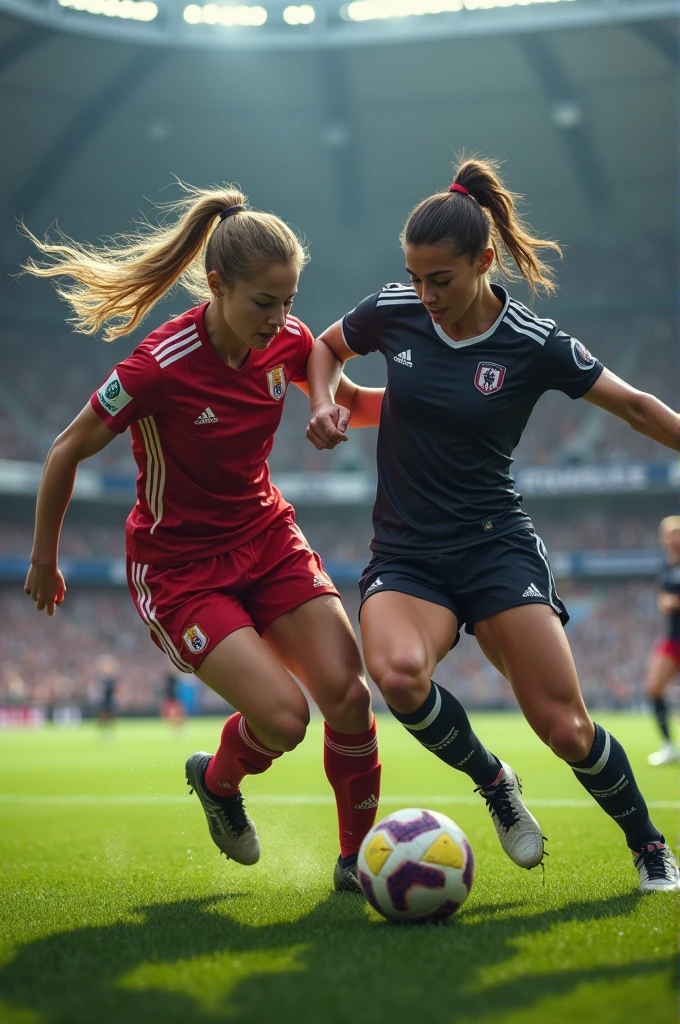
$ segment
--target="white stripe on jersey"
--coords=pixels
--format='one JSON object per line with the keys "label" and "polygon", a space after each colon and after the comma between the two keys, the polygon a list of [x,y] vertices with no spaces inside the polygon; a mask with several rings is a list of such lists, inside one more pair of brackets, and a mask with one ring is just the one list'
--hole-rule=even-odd
{"label": "white stripe on jersey", "polygon": [[556,327],[556,323],[550,318],[543,319],[538,317],[535,313],[519,301],[514,299],[510,299],[509,305],[514,307],[526,317],[534,321],[552,331]]}
{"label": "white stripe on jersey", "polygon": [[148,417],[138,422],[145,446],[147,458],[146,473],[146,490],[147,504],[155,520],[150,529],[151,535],[163,516],[163,499],[166,471],[163,453],[156,425],[153,417]]}
{"label": "white stripe on jersey", "polygon": [[539,334],[525,326],[519,324],[513,320],[507,314],[503,319],[504,322],[518,333],[530,337],[540,345],[543,346],[547,340],[547,336]]}
{"label": "white stripe on jersey", "polygon": [[164,359],[159,364],[161,368],[165,367],[188,354],[198,348],[202,346],[202,342],[198,339],[194,344],[178,352],[166,359]]}
{"label": "white stripe on jersey", "polygon": [[145,579],[149,566],[132,562],[132,575],[133,583],[138,594],[138,607],[141,617],[153,631],[157,637],[161,648],[180,671],[193,673],[193,669],[181,656],[170,639],[168,635],[156,618],[155,608],[151,607],[151,594],[150,589]]}
{"label": "white stripe on jersey", "polygon": [[160,363],[172,352],[185,347],[192,342],[198,339],[198,333],[195,328],[193,331],[183,338],[173,344],[165,346],[162,352],[155,356],[156,360]]}
{"label": "white stripe on jersey", "polygon": [[196,331],[195,323],[191,325],[167,339],[166,339],[153,349],[151,354],[155,356],[164,349],[171,343],[188,334]]}
{"label": "white stripe on jersey", "polygon": [[536,319],[522,313],[511,306],[507,310],[507,314],[511,319],[520,324],[547,338],[551,332],[552,328],[542,326]]}
{"label": "white stripe on jersey", "polygon": [[286,329],[290,332],[295,334],[301,337],[301,332],[296,322],[291,320],[286,319]]}

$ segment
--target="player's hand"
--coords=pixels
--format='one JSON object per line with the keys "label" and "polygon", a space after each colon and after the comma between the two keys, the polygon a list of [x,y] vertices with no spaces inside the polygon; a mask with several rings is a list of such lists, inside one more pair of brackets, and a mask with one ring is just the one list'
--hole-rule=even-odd
{"label": "player's hand", "polygon": [[314,414],[306,430],[306,437],[318,450],[333,449],[341,442],[348,440],[346,433],[350,418],[350,411],[344,407],[336,404],[332,404],[321,408]]}
{"label": "player's hand", "polygon": [[666,592],[667,593],[660,594],[658,602],[659,610],[665,614],[669,614],[676,610],[680,609],[680,596]]}
{"label": "player's hand", "polygon": [[31,564],[24,586],[25,593],[29,595],[36,604],[36,610],[41,611],[46,610],[48,616],[54,615],[55,608],[63,602],[66,591],[65,581],[57,566],[50,566]]}

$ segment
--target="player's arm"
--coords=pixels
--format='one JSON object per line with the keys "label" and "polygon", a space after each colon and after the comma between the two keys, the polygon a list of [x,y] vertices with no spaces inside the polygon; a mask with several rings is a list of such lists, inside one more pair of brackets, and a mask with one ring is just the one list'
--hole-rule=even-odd
{"label": "player's arm", "polygon": [[658,605],[659,611],[663,614],[669,614],[680,608],[680,596],[679,596],[668,591],[662,590],[658,597]]}
{"label": "player's arm", "polygon": [[[379,425],[382,405],[385,389],[366,387],[357,384],[350,380],[345,374],[341,373],[337,389],[333,398],[333,404],[348,410],[351,416],[347,425],[351,428],[375,427]],[[310,388],[307,381],[295,381],[296,386],[310,398]],[[341,438],[346,441],[346,434]]]}
{"label": "player's arm", "polygon": [[639,391],[605,369],[597,381],[583,397],[588,401],[626,421],[634,430],[673,450],[680,450],[680,416],[653,395]]}
{"label": "player's arm", "polygon": [[72,494],[78,464],[100,451],[117,435],[106,426],[89,403],[54,442],[46,459],[38,493],[34,539],[30,566],[24,587],[25,592],[34,600],[38,611],[46,610],[48,615],[53,615],[56,606],[62,603],[66,589],[63,577],[58,568],[58,546],[61,527]]}

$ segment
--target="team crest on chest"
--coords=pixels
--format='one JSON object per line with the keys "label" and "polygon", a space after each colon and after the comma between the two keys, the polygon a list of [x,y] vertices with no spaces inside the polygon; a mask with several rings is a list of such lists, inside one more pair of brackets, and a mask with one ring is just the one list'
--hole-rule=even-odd
{"label": "team crest on chest", "polygon": [[273,399],[279,400],[284,396],[287,385],[284,366],[281,364],[266,372],[269,393]]}
{"label": "team crest on chest", "polygon": [[491,394],[499,391],[503,384],[506,372],[506,368],[499,364],[488,362],[479,362],[474,381],[476,388],[485,395]]}

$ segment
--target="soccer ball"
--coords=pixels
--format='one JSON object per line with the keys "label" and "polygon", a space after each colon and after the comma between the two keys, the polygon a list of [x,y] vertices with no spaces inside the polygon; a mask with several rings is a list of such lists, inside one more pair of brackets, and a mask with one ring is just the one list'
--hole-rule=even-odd
{"label": "soccer ball", "polygon": [[363,840],[358,856],[359,876],[363,891],[368,901],[380,914],[393,921],[443,921],[460,908],[469,895],[474,875],[474,855],[465,834],[451,819],[434,811],[409,808],[390,814],[373,827]]}

